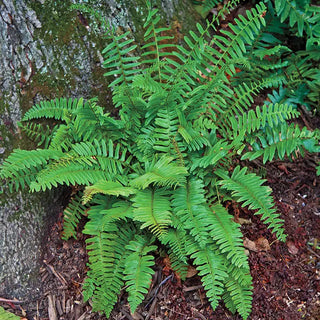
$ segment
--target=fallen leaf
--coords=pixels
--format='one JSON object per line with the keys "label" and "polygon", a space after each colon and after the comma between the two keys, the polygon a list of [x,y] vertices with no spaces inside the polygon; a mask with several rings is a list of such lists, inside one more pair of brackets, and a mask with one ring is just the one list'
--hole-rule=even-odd
{"label": "fallen leaf", "polygon": [[271,250],[268,240],[265,238],[262,237],[258,239],[257,238],[256,243],[257,247],[259,251],[267,251]]}
{"label": "fallen leaf", "polygon": [[279,165],[278,164],[278,169],[279,169],[284,172],[288,175],[289,173],[285,165],[283,164]]}
{"label": "fallen leaf", "polygon": [[294,244],[292,241],[288,241],[287,244],[288,250],[291,254],[295,255],[297,254],[299,250]]}
{"label": "fallen leaf", "polygon": [[244,239],[243,243],[244,247],[250,250],[255,252],[268,251],[271,249],[268,240],[265,238],[261,237],[255,241],[253,241],[247,238]]}
{"label": "fallen leaf", "polygon": [[258,250],[256,246],[256,243],[247,238],[245,238],[243,242],[244,247],[252,251],[257,252],[258,252]]}
{"label": "fallen leaf", "polygon": [[197,274],[198,272],[194,267],[190,266],[188,266],[188,270],[187,273],[186,278],[190,278]]}
{"label": "fallen leaf", "polygon": [[240,218],[239,216],[238,221],[238,222],[240,225],[247,224],[251,224],[252,222],[252,220],[250,219]]}

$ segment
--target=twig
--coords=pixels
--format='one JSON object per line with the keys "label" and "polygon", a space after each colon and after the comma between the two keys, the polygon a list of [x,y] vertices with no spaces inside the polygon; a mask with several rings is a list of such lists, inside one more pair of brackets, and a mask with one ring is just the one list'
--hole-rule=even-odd
{"label": "twig", "polygon": [[203,286],[201,285],[196,285],[198,286],[194,286],[183,288],[183,291],[187,292],[197,290],[203,288]]}
{"label": "twig", "polygon": [[44,259],[44,262],[49,270],[55,275],[64,286],[67,286],[67,282],[62,275],[61,275],[56,271],[55,271],[54,267],[48,264],[47,263]]}
{"label": "twig", "polygon": [[160,283],[155,291],[154,295],[153,296],[146,305],[145,308],[146,309],[150,303],[154,300],[157,295],[158,292],[161,286],[167,282],[169,280],[173,278],[173,274],[172,274],[167,277]]}
{"label": "twig", "polygon": [[156,305],[157,301],[157,297],[156,296],[153,300],[153,301],[146,317],[145,320],[149,320],[149,319],[153,313],[154,311],[154,309]]}
{"label": "twig", "polygon": [[164,306],[164,308],[172,312],[183,316],[185,317],[188,315],[179,312],[166,306]]}
{"label": "twig", "polygon": [[6,303],[21,304],[25,302],[18,300],[14,300],[2,298],[0,296],[0,302]]}
{"label": "twig", "polygon": [[192,307],[193,308],[191,308],[193,313],[198,317],[199,317],[203,320],[207,320],[207,318],[199,312],[199,311]]}
{"label": "twig", "polygon": [[134,320],[134,318],[122,308],[121,307],[121,311],[128,319],[129,320]]}
{"label": "twig", "polygon": [[306,248],[312,253],[319,258],[320,258],[320,255],[319,255],[313,250],[307,246]]}

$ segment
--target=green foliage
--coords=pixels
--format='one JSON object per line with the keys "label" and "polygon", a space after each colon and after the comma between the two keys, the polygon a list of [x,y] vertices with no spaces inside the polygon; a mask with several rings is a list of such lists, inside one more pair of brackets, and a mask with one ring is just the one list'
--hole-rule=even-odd
{"label": "green foliage", "polygon": [[255,40],[248,49],[247,56],[249,64],[245,67],[240,65],[238,67],[242,70],[234,79],[235,83],[242,82],[251,83],[253,79],[257,80],[277,78],[281,84],[279,88],[277,85],[267,99],[272,103],[287,104],[295,107],[303,105],[309,110],[314,111],[319,111],[320,95],[319,61],[320,57],[320,9],[309,0],[298,1],[292,0],[277,0],[273,1],[266,1],[268,9],[265,14],[265,24],[259,31],[255,33]]}
{"label": "green foliage", "polygon": [[157,249],[157,246],[153,245],[149,246],[148,244],[153,241],[147,237],[139,236],[137,235],[134,240],[130,241],[126,248],[129,253],[125,263],[125,281],[129,295],[128,299],[132,312],[134,312],[139,304],[143,301],[144,295],[148,292],[148,288],[152,277],[153,271],[150,267],[154,265],[154,259],[152,255],[148,255],[149,252]]}
{"label": "green foliage", "polygon": [[3,308],[0,305],[0,319],[5,320],[18,320],[21,318],[7,311]]}
{"label": "green foliage", "polygon": [[[75,237],[78,223],[82,216],[88,216],[83,233],[89,236],[86,241],[89,258],[87,278],[83,286],[84,300],[91,299],[94,310],[102,311],[109,316],[121,290],[125,287],[132,313],[138,307],[149,287],[153,272],[154,251],[166,249],[174,269],[184,279],[189,261],[197,267],[212,308],[216,308],[221,298],[232,312],[237,312],[246,320],[251,312],[252,288],[250,270],[243,246],[240,228],[223,204],[223,199],[230,199],[256,212],[279,240],[285,241],[283,222],[276,210],[270,188],[264,185],[265,180],[250,171],[240,160],[261,158],[264,163],[275,159],[294,158],[306,152],[319,152],[319,134],[287,122],[299,115],[292,98],[280,92],[300,83],[294,71],[318,82],[316,72],[308,63],[307,58],[318,59],[313,49],[298,55],[303,58],[292,70],[292,50],[278,40],[277,35],[287,27],[297,28],[297,35],[304,33],[318,38],[315,9],[307,5],[296,10],[284,7],[276,1],[276,8],[259,3],[245,16],[239,16],[227,30],[216,31],[220,16],[238,1],[230,1],[212,22],[197,25],[197,31],[184,36],[184,45],[168,43],[172,38],[166,35],[169,29],[160,27],[157,12],[148,2],[149,13],[144,26],[146,31],[140,58],[130,32],[118,33],[115,27],[106,23],[108,44],[103,52],[107,77],[112,77],[110,85],[118,115],[112,116],[99,106],[95,99],[58,99],[36,105],[27,112],[21,123],[22,129],[44,149],[15,150],[2,165],[1,175],[11,189],[28,187],[33,191],[50,189],[59,185],[74,186],[79,192],[73,196],[64,213],[64,239]],[[267,88],[275,90],[271,103],[254,106],[254,97]],[[54,125],[42,124],[39,119],[54,119]],[[237,78],[238,67],[242,67],[243,82]],[[307,84],[309,88],[316,84],[311,80]],[[303,8],[309,15],[299,15]],[[273,58],[267,63],[265,55]],[[291,71],[289,79],[284,74]],[[275,20],[277,14],[282,22]]]}
{"label": "green foliage", "polygon": [[75,194],[73,198],[70,201],[68,205],[65,209],[63,213],[63,221],[64,231],[62,237],[63,240],[67,240],[72,237],[76,239],[76,228],[78,224],[81,219],[81,216],[85,214],[86,212],[86,207],[82,204],[81,199],[81,195],[79,194]]}

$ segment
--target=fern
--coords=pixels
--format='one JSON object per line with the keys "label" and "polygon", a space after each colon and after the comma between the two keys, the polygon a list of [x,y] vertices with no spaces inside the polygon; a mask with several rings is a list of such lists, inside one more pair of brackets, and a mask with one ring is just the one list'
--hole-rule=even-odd
{"label": "fern", "polygon": [[302,36],[305,25],[306,21],[307,23],[305,13],[304,15],[306,1],[297,1],[285,0],[283,1],[279,0],[275,0],[275,7],[276,11],[282,22],[285,21],[288,17],[290,27],[295,26],[293,25],[297,24],[298,29],[298,33],[301,37]]}
{"label": "fern", "polygon": [[252,144],[254,151],[246,152],[242,157],[242,159],[248,159],[252,160],[263,155],[263,162],[273,159],[277,156],[280,159],[284,159],[285,155],[289,156],[291,155],[296,156],[298,152],[303,154],[305,149],[311,152],[318,152],[319,148],[317,141],[313,133],[304,128],[301,131],[298,126],[291,125],[289,126],[285,123],[279,127],[272,130],[267,128],[265,134],[257,134],[257,141]]}
{"label": "fern", "polygon": [[126,260],[125,275],[126,273],[125,279],[127,287],[128,286],[127,290],[129,294],[128,300],[130,304],[132,314],[136,310],[137,306],[143,301],[145,295],[148,291],[149,284],[151,280],[151,277],[154,272],[150,267],[154,265],[153,257],[150,255],[148,253],[157,249],[157,246],[153,245],[149,246],[150,239],[146,239],[140,236],[136,236],[134,240],[130,241],[130,243],[125,248],[130,252]]}
{"label": "fern", "polygon": [[72,198],[68,205],[64,210],[63,215],[63,233],[62,238],[63,240],[67,240],[72,237],[76,239],[76,228],[80,220],[82,215],[86,212],[86,208],[81,202],[81,196],[78,194],[76,194],[73,199]]}
{"label": "fern", "polygon": [[201,247],[205,247],[207,243],[208,239],[208,232],[206,231],[207,223],[206,218],[207,214],[207,210],[205,206],[205,201],[204,194],[203,185],[200,180],[191,179],[193,180],[187,181],[186,185],[179,188],[176,191],[173,195],[172,203],[174,215],[180,220],[180,223],[175,226],[189,231],[191,235],[195,238]]}
{"label": "fern", "polygon": [[122,83],[128,84],[132,79],[134,74],[139,72],[137,68],[140,64],[135,56],[129,56],[128,54],[134,50],[138,45],[131,45],[134,40],[131,38],[127,39],[127,37],[130,33],[130,30],[120,35],[116,35],[114,27],[112,26],[109,31],[109,35],[107,39],[109,40],[109,44],[102,52],[104,55],[105,59],[103,63],[104,68],[113,69],[103,74],[106,76],[113,76],[117,78],[109,85],[112,86]]}
{"label": "fern", "polygon": [[238,310],[239,314],[245,319],[248,317],[251,311],[251,303],[252,299],[251,290],[251,276],[249,276],[246,269],[239,269],[235,270],[230,267],[233,272],[230,273],[228,280],[226,284],[226,289],[223,296],[223,299],[227,307],[231,310]]}
{"label": "fern", "polygon": [[134,219],[143,223],[140,228],[150,228],[151,232],[159,236],[161,236],[166,233],[167,228],[171,222],[171,211],[170,202],[168,198],[168,192],[164,189],[155,189],[151,190],[143,190],[139,191],[133,199],[133,208]]}
{"label": "fern", "polygon": [[157,162],[153,161],[150,165],[147,161],[146,166],[146,173],[132,180],[131,185],[135,187],[144,189],[148,187],[151,183],[159,186],[176,186],[184,182],[184,177],[187,173],[186,168],[180,166],[175,163],[172,163],[173,158],[163,156]]}
{"label": "fern", "polygon": [[[88,236],[86,241],[89,258],[87,277],[83,285],[84,300],[91,300],[93,310],[104,312],[109,317],[122,289],[126,291],[132,313],[142,303],[153,273],[154,258],[152,254],[158,250],[166,250],[174,270],[184,279],[190,261],[196,266],[212,307],[216,308],[221,298],[232,312],[238,312],[243,319],[248,319],[251,310],[252,282],[247,256],[244,251],[240,227],[233,219],[221,199],[235,201],[255,212],[280,241],[285,241],[283,221],[276,211],[270,188],[264,185],[265,180],[250,171],[241,160],[253,160],[261,156],[263,163],[287,157],[293,160],[307,152],[319,152],[319,133],[288,123],[299,116],[295,106],[304,103],[312,109],[319,101],[319,79],[317,42],[319,37],[317,9],[308,4],[291,8],[293,1],[288,0],[281,3],[259,3],[244,16],[240,16],[226,29],[218,30],[219,20],[237,1],[228,1],[211,22],[196,25],[196,30],[184,36],[184,44],[173,44],[169,35],[170,29],[159,25],[158,11],[147,1],[149,13],[146,17],[143,44],[140,49],[129,31],[120,32],[92,10],[82,5],[73,7],[95,16],[106,30],[107,44],[103,52],[106,78],[113,77],[110,84],[114,105],[118,112],[116,116],[107,113],[96,99],[57,99],[35,105],[24,116],[21,127],[42,149],[30,150],[16,150],[2,163],[0,175],[11,190],[27,187],[33,191],[52,189],[60,185],[75,186],[79,192],[71,200],[64,212],[64,239],[77,236],[79,220],[85,215],[87,221],[82,232]],[[296,52],[281,40],[282,34],[307,35],[306,50]],[[254,100],[268,88],[269,101],[259,105]],[[55,124],[41,123],[40,119],[53,119]]]}
{"label": "fern", "polygon": [[216,248],[213,243],[208,242],[206,247],[199,247],[196,242],[191,238],[187,244],[187,251],[191,256],[194,260],[195,265],[196,265],[202,280],[203,285],[207,292],[208,297],[212,307],[215,309],[224,291],[224,283],[228,275],[221,255],[219,255]]}
{"label": "fern", "polygon": [[125,263],[128,257],[128,252],[125,247],[134,238],[134,229],[128,227],[119,229],[115,223],[104,225],[104,231],[99,231],[99,219],[94,219],[90,227],[87,225],[84,232],[95,236],[87,240],[87,247],[90,253],[89,262],[90,270],[84,286],[84,300],[92,298],[93,304],[93,310],[102,310],[109,316],[117,299],[117,295],[124,283],[123,278]]}
{"label": "fern", "polygon": [[215,227],[210,231],[210,235],[218,246],[220,251],[223,253],[226,253],[226,258],[234,265],[239,268],[246,268],[248,271],[249,269],[248,263],[246,258],[243,254],[242,236],[239,225],[232,221],[232,217],[220,204],[216,204],[211,206],[210,210],[212,213],[210,216],[212,223]]}
{"label": "fern", "polygon": [[285,241],[286,236],[284,235],[282,227],[284,221],[280,219],[274,207],[273,200],[270,195],[272,190],[269,187],[261,186],[264,180],[252,173],[246,174],[247,168],[240,169],[237,165],[230,178],[227,173],[217,169],[215,173],[223,179],[219,183],[224,188],[232,192],[232,194],[239,202],[243,202],[242,206],[249,206],[250,209],[257,209],[256,214],[261,214],[264,223],[268,223],[273,232],[275,232],[277,236],[280,240]]}
{"label": "fern", "polygon": [[75,100],[62,98],[60,99],[56,99],[54,100],[41,102],[32,107],[29,111],[28,110],[21,121],[27,121],[32,119],[47,118],[52,118],[58,120],[66,120],[72,111],[79,107],[83,105],[83,99],[73,99]]}

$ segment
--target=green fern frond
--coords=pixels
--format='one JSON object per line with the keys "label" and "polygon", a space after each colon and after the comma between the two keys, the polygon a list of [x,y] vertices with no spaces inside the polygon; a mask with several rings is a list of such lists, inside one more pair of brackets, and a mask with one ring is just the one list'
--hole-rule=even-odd
{"label": "green fern frond", "polygon": [[170,259],[171,265],[173,270],[178,273],[181,279],[185,279],[187,274],[188,268],[187,258],[188,256],[185,245],[186,244],[187,236],[185,230],[179,229],[170,228],[166,234],[160,238],[161,242],[168,247],[168,254]]}
{"label": "green fern frond", "polygon": [[227,94],[223,95],[225,99],[217,99],[214,107],[221,115],[216,124],[221,129],[225,136],[231,126],[230,119],[237,117],[244,113],[252,104],[254,100],[254,96],[257,95],[261,88],[262,83],[256,82],[258,83],[251,83],[248,85],[245,83],[234,88],[233,94]]}
{"label": "green fern frond", "polygon": [[256,134],[257,139],[254,140],[251,144],[254,150],[250,152],[246,152],[241,159],[248,159],[252,160],[263,155],[263,163],[270,161],[277,157],[280,159],[284,159],[285,155],[297,155],[299,151],[302,155],[305,149],[312,152],[318,152],[319,148],[317,144],[317,139],[315,139],[312,132],[308,131],[305,127],[301,130],[297,125],[292,124],[289,126],[284,122],[281,126],[272,128],[266,128],[265,132]]}
{"label": "green fern frond", "polygon": [[135,189],[129,187],[125,187],[121,184],[119,182],[107,181],[103,180],[105,181],[99,181],[94,184],[91,186],[87,186],[84,191],[83,199],[82,200],[84,204],[85,204],[91,200],[94,194],[100,193],[108,195],[120,196],[127,197],[131,195],[132,194],[137,193]]}
{"label": "green fern frond", "polygon": [[166,233],[167,229],[171,222],[171,209],[170,202],[168,196],[170,191],[161,188],[149,190],[151,189],[142,190],[138,191],[133,199],[133,210],[134,220],[142,222],[141,229],[145,228],[149,228],[151,232],[160,237]]}
{"label": "green fern frond", "polygon": [[163,35],[163,33],[170,31],[170,28],[164,27],[157,27],[161,17],[157,14],[159,9],[151,9],[151,3],[147,0],[147,4],[149,11],[146,21],[143,27],[146,30],[144,36],[144,40],[146,44],[143,45],[141,49],[146,51],[142,53],[142,57],[152,56],[152,57],[141,62],[145,64],[150,64],[157,69],[157,79],[161,82],[162,78],[161,77],[162,70],[160,69],[162,64],[161,59],[168,55],[167,49],[176,47],[174,44],[166,43],[168,40],[172,40],[175,37]]}
{"label": "green fern frond", "polygon": [[160,239],[163,244],[169,246],[171,251],[182,261],[186,263],[187,261],[187,253],[185,247],[185,243],[187,239],[186,232],[182,229],[178,229],[170,228],[167,233]]}
{"label": "green fern frond", "polygon": [[137,45],[133,45],[134,39],[128,37],[130,34],[130,30],[124,33],[119,35],[116,34],[116,29],[113,25],[109,27],[107,39],[109,40],[109,44],[107,46],[102,52],[105,58],[103,63],[103,67],[111,70],[105,73],[104,76],[113,76],[117,78],[111,82],[110,87],[113,87],[119,84],[123,83],[127,85],[132,81],[134,75],[139,73],[140,62],[138,62],[138,57],[133,56],[133,52]]}
{"label": "green fern frond", "polygon": [[128,299],[130,306],[131,311],[133,314],[137,307],[143,300],[145,295],[148,291],[151,281],[152,275],[154,272],[150,267],[154,265],[154,257],[149,254],[150,251],[155,251],[158,247],[154,245],[150,245],[150,239],[145,236],[136,236],[134,240],[130,241],[126,248],[129,252],[125,265],[125,275],[124,279],[127,287],[126,290],[129,294]]}
{"label": "green fern frond", "polygon": [[164,152],[172,156],[177,159],[178,159],[183,157],[182,153],[186,150],[185,149],[184,145],[181,145],[179,139],[180,138],[177,134],[179,126],[179,121],[176,110],[172,109],[173,110],[168,110],[167,108],[163,108],[158,111],[157,116],[155,120],[154,138],[156,139],[155,143],[153,147],[156,151]]}
{"label": "green fern frond", "polygon": [[42,118],[52,118],[58,120],[64,120],[62,121],[68,120],[73,111],[83,105],[83,99],[70,99],[63,98],[47,101],[41,101],[40,104],[37,104],[27,111],[22,120],[23,121]]}
{"label": "green fern frond", "polygon": [[8,179],[8,186],[12,192],[13,186],[17,191],[21,186],[22,190],[26,186],[30,187],[39,171],[43,169],[47,164],[51,160],[57,160],[64,154],[57,150],[44,149],[30,150],[31,151],[25,150],[15,149],[10,155],[4,162],[1,167],[0,174],[1,179]]}
{"label": "green fern frond", "polygon": [[246,133],[250,133],[258,130],[267,126],[271,128],[276,127],[287,120],[294,118],[299,116],[299,112],[291,106],[279,104],[274,104],[264,105],[261,107],[257,106],[255,110],[250,110],[237,118],[231,118],[230,121],[232,125],[234,136],[240,135],[244,137]]}
{"label": "green fern frond", "polygon": [[305,23],[307,23],[307,17],[305,13],[305,6],[306,2],[302,1],[284,0],[275,0],[275,9],[277,14],[280,18],[282,23],[283,22],[288,18],[289,18],[289,23],[290,27],[293,27],[297,23],[298,33],[301,37],[305,28]]}
{"label": "green fern frond", "polygon": [[174,162],[172,157],[162,156],[158,161],[154,161],[150,164],[146,163],[146,173],[136,178],[131,181],[131,186],[138,188],[145,189],[151,184],[159,186],[167,186],[174,187],[181,184],[185,181],[185,177],[188,173],[186,168],[178,165]]}
{"label": "green fern frond", "polygon": [[100,169],[95,169],[87,168],[82,165],[78,163],[72,163],[66,164],[62,161],[63,162],[57,162],[57,164],[53,165],[46,169],[41,170],[37,175],[36,180],[31,182],[30,187],[31,191],[44,191],[47,189],[52,189],[52,187],[57,187],[59,183],[59,185],[88,185],[93,184],[100,180],[109,179],[108,173]]}
{"label": "green fern frond", "polygon": [[185,280],[186,278],[187,277],[189,264],[180,259],[176,255],[171,249],[168,249],[168,253],[170,261],[171,266],[174,271],[178,276],[181,280]]}
{"label": "green fern frond", "polygon": [[252,279],[248,269],[244,268],[238,268],[236,269],[228,266],[228,278],[225,284],[225,291],[223,295],[223,299],[227,307],[229,308],[234,314],[237,310],[243,319],[247,319],[251,312],[252,307],[251,302],[252,304]]}
{"label": "green fern frond", "polygon": [[236,61],[243,56],[246,51],[246,45],[252,45],[256,35],[261,27],[265,22],[263,18],[263,14],[266,9],[265,5],[263,3],[259,3],[250,11],[246,11],[247,17],[239,15],[239,19],[235,19],[236,25],[229,24],[231,31],[225,30],[221,30],[224,36],[215,36],[213,40],[214,44],[218,47],[215,48],[210,46],[206,47],[208,54],[213,57],[213,68],[211,67],[212,72],[218,72],[221,67],[225,73],[231,75],[235,73],[235,67],[232,60]]}
{"label": "green fern frond", "polygon": [[29,138],[36,142],[38,147],[42,145],[43,145],[44,148],[48,148],[53,132],[57,129],[58,126],[53,127],[55,128],[51,128],[47,125],[43,126],[45,125],[29,122],[31,123],[27,123],[19,122],[18,125],[21,130],[26,133]]}
{"label": "green fern frond", "polygon": [[100,196],[95,196],[91,203],[92,205],[89,212],[90,218],[86,225],[86,230],[93,230],[98,229],[102,231],[107,231],[108,227],[111,222],[117,221],[122,219],[122,222],[127,220],[127,218],[133,220],[133,210],[132,203],[129,201],[120,200],[116,201],[113,197],[98,195]]}
{"label": "green fern frond", "polygon": [[215,144],[209,148],[206,149],[204,154],[197,157],[197,156],[193,157],[191,164],[192,163],[190,170],[193,171],[197,168],[206,168],[210,166],[214,166],[225,157],[228,153],[231,147],[228,142],[227,142],[222,139]]}
{"label": "green fern frond", "polygon": [[117,179],[122,182],[121,176],[131,167],[130,163],[132,159],[132,155],[127,154],[127,149],[120,144],[113,145],[115,144],[110,140],[106,144],[105,140],[97,141],[99,140],[94,140],[91,142],[82,142],[72,145],[72,150],[77,154],[73,155],[70,151],[71,156],[70,160],[81,163],[86,164],[90,166],[94,166],[103,170],[110,176],[109,180],[113,180],[113,176],[117,175]]}
{"label": "green fern frond", "polygon": [[86,240],[89,257],[89,266],[88,277],[85,281],[83,288],[84,300],[92,299],[92,306],[94,311],[103,310],[108,318],[115,303],[117,302],[118,296],[124,284],[124,271],[129,253],[125,246],[133,240],[137,230],[129,224],[123,225],[118,225],[113,223],[103,227],[108,232],[99,232],[99,219],[96,220],[98,222],[91,224],[96,227],[86,228],[86,233],[90,234],[95,236]]}
{"label": "green fern frond", "polygon": [[[148,101],[148,105],[146,105],[149,109],[150,103],[150,99],[152,99],[152,95],[154,94],[158,94],[162,92],[163,92],[163,84],[154,79],[153,79],[152,75],[151,68],[147,70],[145,74],[137,75],[135,77],[133,81],[132,85],[134,88],[138,88],[147,94],[150,94],[151,96]],[[144,99],[142,103],[145,103]]]}
{"label": "green fern frond", "polygon": [[217,203],[210,207],[210,218],[213,227],[210,231],[210,235],[213,239],[221,252],[225,254],[227,259],[233,264],[237,267],[247,269],[249,273],[249,268],[247,256],[245,254],[243,245],[242,234],[240,231],[240,225],[231,220],[233,217],[219,204]]}
{"label": "green fern frond", "polygon": [[221,187],[228,190],[237,201],[242,202],[242,207],[248,206],[249,209],[258,210],[255,214],[262,214],[261,218],[265,224],[269,224],[268,228],[270,228],[276,235],[279,240],[285,241],[286,237],[283,227],[283,220],[279,218],[279,215],[274,207],[274,202],[271,193],[272,191],[270,187],[261,185],[267,180],[262,179],[254,173],[246,173],[247,169],[246,167],[240,169],[240,166],[237,166],[232,173],[231,177],[229,177],[228,172],[219,169],[214,172],[223,179],[219,183]]}
{"label": "green fern frond", "polygon": [[57,150],[38,149],[36,150],[27,150],[15,149],[4,162],[1,168],[1,172],[0,173],[2,178],[11,178],[16,176],[22,171],[27,171],[27,169],[34,167],[36,168],[46,164],[48,160],[58,160],[64,154]]}
{"label": "green fern frond", "polygon": [[[186,184],[182,186],[177,188],[174,192],[172,198],[172,204],[174,216],[173,219],[173,225],[179,229],[188,230],[192,236],[196,239],[201,247],[205,247],[207,243],[209,238],[209,234],[207,230],[207,227],[209,223],[207,219],[208,214],[206,206],[205,206],[204,189],[203,183],[201,181],[194,178],[190,178]],[[180,220],[179,224],[175,226],[175,215]]]}
{"label": "green fern frond", "polygon": [[213,309],[216,308],[222,295],[224,291],[224,283],[228,277],[227,271],[222,257],[218,252],[217,247],[209,241],[205,247],[200,247],[197,242],[193,238],[189,238],[186,245],[188,254],[194,259],[194,263],[196,267],[199,272],[199,276],[201,276],[201,280],[206,291],[206,294],[210,302]]}
{"label": "green fern frond", "polygon": [[81,196],[80,194],[76,194],[69,203],[67,207],[64,209],[63,214],[63,231],[62,238],[63,240],[67,240],[72,237],[76,239],[76,228],[80,220],[82,215],[85,215],[86,211],[87,208],[81,203]]}
{"label": "green fern frond", "polygon": [[[179,112],[178,115],[180,124],[178,128],[178,132],[182,137],[189,151],[194,151],[199,150],[206,146],[211,145],[207,137],[208,133],[206,128],[199,126],[204,123],[200,121],[196,122],[192,123],[189,119],[193,116],[189,114],[187,118],[183,112]],[[193,120],[195,120],[199,120],[198,113],[197,114],[197,118]],[[214,129],[211,126],[210,129]]]}
{"label": "green fern frond", "polygon": [[49,149],[58,150],[63,150],[68,151],[74,141],[74,137],[72,134],[72,130],[69,125],[66,125],[62,124],[58,126],[56,130],[52,132],[51,136],[51,140],[49,145]]}

